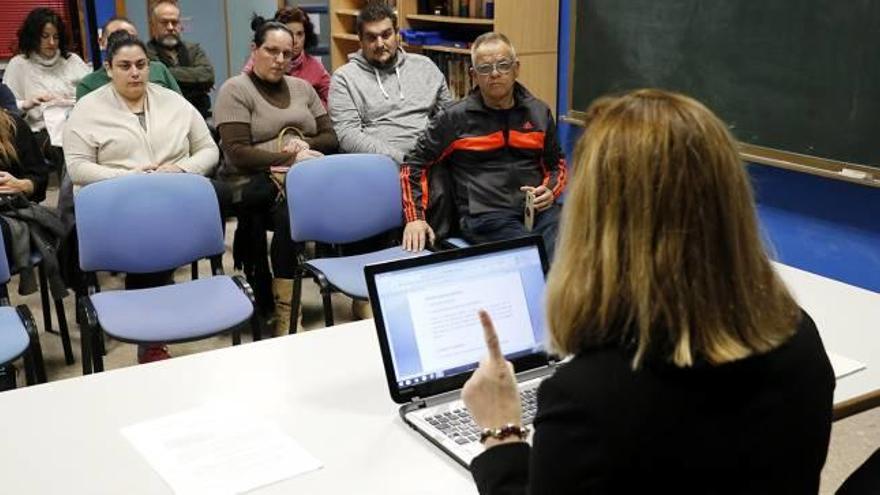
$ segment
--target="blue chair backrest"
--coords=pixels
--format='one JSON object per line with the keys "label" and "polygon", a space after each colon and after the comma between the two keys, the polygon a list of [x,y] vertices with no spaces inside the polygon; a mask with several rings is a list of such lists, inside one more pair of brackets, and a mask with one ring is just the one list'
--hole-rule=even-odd
{"label": "blue chair backrest", "polygon": [[399,172],[397,164],[387,156],[374,154],[342,154],[308,160],[294,165],[287,174],[286,181],[287,200],[290,217],[292,239],[297,242],[312,241],[331,243],[349,243],[365,239],[401,225],[403,221]]}
{"label": "blue chair backrest", "polygon": [[222,254],[225,249],[218,201],[210,181],[202,176],[180,173],[156,173],[147,175],[132,175],[94,183],[81,189],[75,197],[75,207],[81,269],[85,271],[116,271],[134,273],[145,273],[173,269],[201,258]]}
{"label": "blue chair backrest", "polygon": [[0,229],[0,284],[5,284],[9,281],[11,277],[9,264],[6,252],[5,241],[2,233],[2,229]]}

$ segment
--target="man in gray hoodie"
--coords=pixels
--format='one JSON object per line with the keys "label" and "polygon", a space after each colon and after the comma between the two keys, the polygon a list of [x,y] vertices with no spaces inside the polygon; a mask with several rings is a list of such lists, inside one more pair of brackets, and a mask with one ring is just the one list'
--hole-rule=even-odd
{"label": "man in gray hoodie", "polygon": [[356,28],[362,49],[349,56],[349,62],[335,71],[332,77],[328,101],[330,115],[341,151],[351,153],[377,153],[389,156],[399,163],[403,162],[405,154],[409,152],[433,115],[452,101],[444,76],[429,58],[419,55],[406,53],[400,48],[397,17],[393,10],[383,2],[371,2],[360,11],[356,21]]}

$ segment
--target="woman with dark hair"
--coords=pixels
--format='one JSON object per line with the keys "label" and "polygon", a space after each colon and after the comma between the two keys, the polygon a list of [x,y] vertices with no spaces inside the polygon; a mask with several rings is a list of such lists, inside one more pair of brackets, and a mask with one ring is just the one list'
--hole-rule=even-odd
{"label": "woman with dark hair", "polygon": [[[323,105],[326,109],[330,82],[330,76],[319,58],[309,55],[307,52],[317,46],[318,40],[314,27],[308,15],[301,9],[297,7],[283,7],[276,12],[272,20],[286,25],[293,34],[293,57],[289,64],[286,74],[303,79],[310,83],[318,94]],[[252,54],[241,71],[246,74],[253,70],[254,58]],[[252,28],[266,21],[263,18],[255,15],[252,19]]]}
{"label": "woman with dark hair", "polygon": [[522,408],[510,363],[504,359],[504,325],[496,331],[486,311],[480,314],[489,354],[462,389],[462,398],[479,428],[485,449],[469,466],[481,494],[696,493],[731,494],[817,494],[830,437],[835,376],[812,318],[799,307],[769,261],[761,238],[749,178],[727,126],[701,103],[680,94],[648,89],[600,100],[587,113],[592,117],[574,153],[574,176],[562,216],[561,232],[545,295],[550,348],[568,359],[539,385],[532,447],[522,423]]}
{"label": "woman with dark hair", "polygon": [[61,17],[54,11],[48,8],[36,8],[29,13],[18,32],[18,54],[9,61],[2,80],[15,95],[18,108],[24,112],[24,118],[33,132],[41,134],[37,138],[47,153],[48,136],[45,132],[45,124],[43,117],[42,104],[58,101],[74,101],[76,84],[91,71],[80,57],[69,51],[67,29]]}
{"label": "woman with dark hair", "polygon": [[149,62],[143,42],[124,31],[117,31],[110,36],[105,65],[112,82],[94,91],[76,105],[70,115],[64,136],[64,148],[70,176],[75,186],[83,186],[95,182],[127,174],[153,172],[183,172],[207,175],[217,164],[219,152],[201,115],[178,93],[148,81]]}
{"label": "woman with dark hair", "polygon": [[[337,140],[328,115],[313,87],[306,80],[286,75],[289,63],[295,56],[294,35],[285,24],[271,21],[260,24],[254,23],[255,32],[252,45],[253,71],[228,79],[219,90],[214,111],[215,122],[219,130],[225,159],[220,176],[233,187],[234,210],[255,219],[269,218],[275,230],[271,246],[271,256],[277,325],[276,332],[287,333],[290,310],[290,297],[296,260],[296,248],[290,237],[287,209],[277,187],[271,181],[270,172],[286,169],[296,162],[314,155],[314,151],[326,154],[336,152]],[[258,301],[264,313],[273,307],[271,299],[259,296],[269,291],[258,289]],[[250,250],[249,260],[265,260],[265,247],[261,245]],[[264,238],[264,230],[255,227],[251,239]],[[296,129],[300,137],[282,131],[291,127]]]}

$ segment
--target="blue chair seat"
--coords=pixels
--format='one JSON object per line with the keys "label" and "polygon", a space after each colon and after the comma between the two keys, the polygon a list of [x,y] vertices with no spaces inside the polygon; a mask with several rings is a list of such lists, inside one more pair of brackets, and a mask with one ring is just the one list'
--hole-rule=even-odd
{"label": "blue chair seat", "polygon": [[254,311],[249,299],[229,276],[216,276],[184,283],[145,289],[104,292],[92,295],[91,299],[100,325],[107,334],[124,341],[149,342],[169,342],[193,340],[226,330],[248,321]]}
{"label": "blue chair seat", "polygon": [[7,363],[21,356],[29,346],[30,341],[25,328],[16,310],[12,307],[5,306],[0,308],[0,363]]}
{"label": "blue chair seat", "polygon": [[430,253],[426,251],[415,253],[409,252],[397,246],[361,255],[348,256],[337,258],[322,258],[308,261],[306,265],[315,269],[320,272],[338,289],[349,296],[367,299],[368,293],[363,269],[366,265],[399,259],[421,256]]}

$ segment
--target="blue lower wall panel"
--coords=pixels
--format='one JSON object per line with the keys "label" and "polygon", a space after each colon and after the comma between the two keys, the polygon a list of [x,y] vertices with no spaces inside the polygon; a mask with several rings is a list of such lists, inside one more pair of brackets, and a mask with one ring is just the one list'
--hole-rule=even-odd
{"label": "blue lower wall panel", "polygon": [[759,216],[766,235],[780,262],[880,293],[880,189],[762,165],[750,165],[749,170],[756,193]]}

